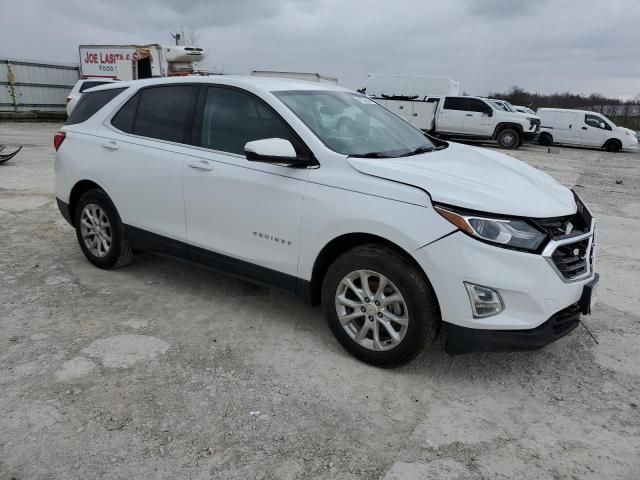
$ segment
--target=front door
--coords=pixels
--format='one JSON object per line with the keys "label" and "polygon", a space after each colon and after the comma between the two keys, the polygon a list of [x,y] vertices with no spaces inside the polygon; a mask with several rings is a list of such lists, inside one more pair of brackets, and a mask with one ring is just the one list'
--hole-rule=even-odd
{"label": "front door", "polygon": [[607,128],[608,124],[600,117],[594,114],[584,114],[584,120],[580,130],[581,134],[581,144],[591,146],[602,147],[607,139]]}
{"label": "front door", "polygon": [[466,107],[464,129],[469,134],[483,136],[491,136],[494,130],[493,123],[493,117],[489,116],[488,111],[493,109],[481,99],[468,98],[466,101]]}
{"label": "front door", "polygon": [[196,134],[199,139],[191,157],[184,161],[184,192],[188,242],[192,246],[192,256],[194,260],[247,276],[293,289],[297,272],[302,207],[308,170],[279,165],[251,162],[245,158],[244,147],[247,142],[260,139],[273,138],[291,139],[290,131],[284,121],[259,98],[243,90],[212,85],[201,98],[196,124],[201,126]]}

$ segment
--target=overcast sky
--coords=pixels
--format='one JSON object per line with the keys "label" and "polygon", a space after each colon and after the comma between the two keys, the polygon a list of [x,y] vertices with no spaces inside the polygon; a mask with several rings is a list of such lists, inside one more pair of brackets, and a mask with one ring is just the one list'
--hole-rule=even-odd
{"label": "overcast sky", "polygon": [[0,57],[77,62],[77,46],[82,43],[171,43],[169,32],[181,26],[194,28],[208,55],[204,64],[232,73],[247,73],[252,69],[310,71],[338,77],[343,85],[354,88],[363,86],[368,73],[383,73],[448,76],[460,81],[465,91],[480,95],[518,85],[530,90],[548,93],[567,90],[579,93],[596,92],[612,96],[632,97],[640,93],[640,0],[449,0],[442,2],[418,0],[137,0],[11,0],[3,3],[0,15]]}

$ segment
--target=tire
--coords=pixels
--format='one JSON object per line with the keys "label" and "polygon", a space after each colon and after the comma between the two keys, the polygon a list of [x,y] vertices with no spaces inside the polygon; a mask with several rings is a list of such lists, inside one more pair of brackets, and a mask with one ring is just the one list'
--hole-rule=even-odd
{"label": "tire", "polygon": [[620,141],[616,139],[610,139],[605,143],[604,147],[607,152],[609,152],[616,153],[621,151],[622,149],[622,145]]}
{"label": "tire", "polygon": [[539,138],[539,145],[544,146],[550,146],[553,144],[553,140],[551,136],[551,135],[544,133],[546,134],[541,134]]}
{"label": "tire", "polygon": [[516,130],[507,128],[501,131],[498,135],[497,140],[500,147],[507,149],[517,149],[520,144],[520,135]]}
{"label": "tire", "polygon": [[[427,342],[435,339],[441,322],[437,300],[431,286],[419,269],[391,248],[373,244],[354,248],[339,256],[328,269],[322,283],[322,306],[331,331],[342,346],[355,357],[371,365],[390,368],[408,363],[421,353]],[[363,288],[362,271],[367,278],[371,297],[367,297],[367,292]],[[385,281],[384,295],[377,295],[383,276]],[[358,293],[345,285],[349,276]],[[382,322],[391,327],[396,334],[394,339]],[[345,321],[344,326],[339,319],[344,316],[354,317]],[[385,306],[384,301],[394,298],[400,300],[391,302]],[[366,331],[358,341],[358,335]],[[402,321],[397,324],[392,318]]]}
{"label": "tire", "polygon": [[89,261],[96,266],[103,269],[109,269],[118,268],[130,264],[133,260],[134,254],[127,240],[125,230],[115,206],[105,192],[101,190],[95,189],[85,192],[79,199],[74,210],[74,222],[78,241],[83,252]]}

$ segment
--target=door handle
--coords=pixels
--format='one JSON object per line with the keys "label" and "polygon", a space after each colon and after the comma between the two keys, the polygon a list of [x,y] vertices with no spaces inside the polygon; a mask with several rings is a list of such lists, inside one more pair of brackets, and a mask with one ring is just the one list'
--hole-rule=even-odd
{"label": "door handle", "polygon": [[188,166],[191,168],[204,171],[209,171],[213,170],[213,168],[207,161],[203,160],[200,161],[188,163]]}
{"label": "door handle", "polygon": [[588,128],[585,126],[582,127],[583,130],[587,130]]}
{"label": "door handle", "polygon": [[466,114],[467,117],[471,117],[474,115],[472,114]]}
{"label": "door handle", "polygon": [[110,142],[106,142],[102,143],[102,147],[109,150],[118,150],[119,148],[118,144],[114,141],[108,141]]}

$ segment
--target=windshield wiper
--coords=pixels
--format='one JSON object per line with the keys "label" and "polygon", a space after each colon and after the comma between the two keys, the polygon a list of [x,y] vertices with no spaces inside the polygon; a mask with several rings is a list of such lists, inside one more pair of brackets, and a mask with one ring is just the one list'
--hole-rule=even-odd
{"label": "windshield wiper", "polygon": [[426,146],[421,146],[412,151],[403,154],[399,156],[401,157],[405,157],[410,156],[431,152],[435,150],[439,150],[442,148],[438,147]]}
{"label": "windshield wiper", "polygon": [[351,156],[349,157],[360,158],[393,158],[381,152],[367,152],[369,153],[349,155]]}

